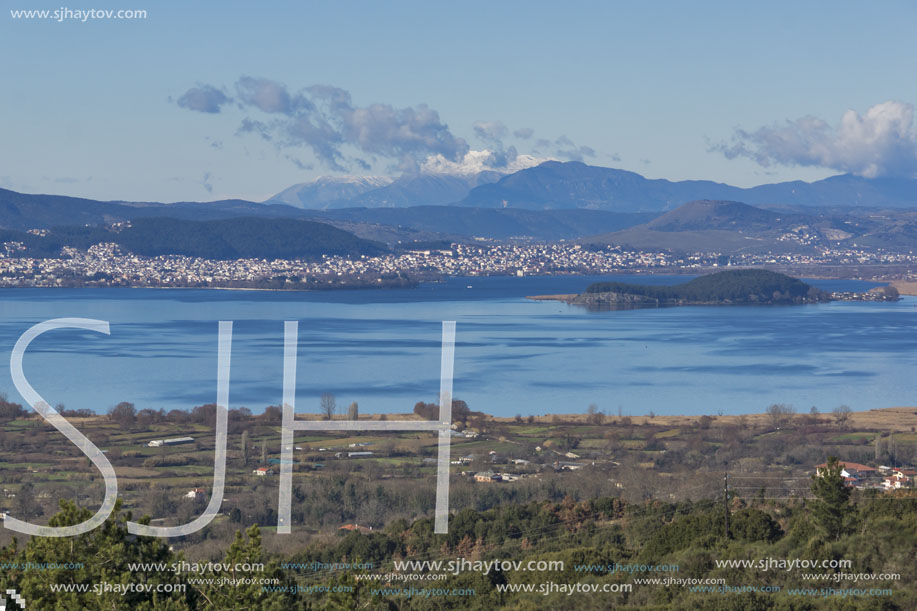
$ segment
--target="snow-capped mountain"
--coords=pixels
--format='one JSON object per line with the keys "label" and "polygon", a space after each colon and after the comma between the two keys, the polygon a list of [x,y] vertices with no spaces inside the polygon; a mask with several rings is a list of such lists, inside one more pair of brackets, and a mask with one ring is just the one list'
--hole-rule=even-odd
{"label": "snow-capped mountain", "polygon": [[318,210],[357,207],[377,208],[402,207],[421,205],[444,205],[464,199],[474,187],[494,182],[504,175],[493,171],[483,171],[474,174],[442,173],[426,173],[406,174],[394,180],[380,177],[322,177],[313,182],[297,184],[270,198],[266,203],[283,203],[301,208]]}
{"label": "snow-capped mountain", "polygon": [[466,153],[460,161],[451,161],[440,155],[431,156],[421,164],[416,172],[407,173],[395,179],[379,177],[337,176],[322,177],[312,182],[297,184],[270,198],[266,203],[283,203],[306,209],[326,209],[356,207],[379,208],[450,204],[464,199],[473,188],[495,182],[504,176],[545,161],[529,155],[508,155],[498,152],[473,150]]}
{"label": "snow-capped mountain", "polygon": [[372,176],[323,176],[311,182],[299,183],[288,188],[269,199],[268,203],[282,203],[305,209],[323,209],[341,207],[345,207],[347,202],[367,192],[384,187],[392,183],[392,179],[386,177]]}

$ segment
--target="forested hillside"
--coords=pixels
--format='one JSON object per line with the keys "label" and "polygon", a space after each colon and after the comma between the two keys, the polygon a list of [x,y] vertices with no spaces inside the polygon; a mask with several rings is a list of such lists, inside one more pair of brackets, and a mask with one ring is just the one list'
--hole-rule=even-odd
{"label": "forested hillside", "polygon": [[359,238],[352,234],[327,224],[302,220],[247,217],[202,221],[150,217],[137,219],[119,230],[88,226],[65,226],[52,228],[45,236],[11,230],[0,230],[0,242],[21,242],[27,249],[21,253],[37,257],[56,257],[65,245],[82,249],[103,242],[112,242],[135,254],[150,256],[173,254],[221,260],[241,258],[290,259],[300,258],[309,259],[319,258],[323,255],[374,255],[386,251],[384,245]]}
{"label": "forested hillside", "polygon": [[[0,586],[20,591],[34,609],[541,609],[572,610],[620,608],[650,610],[905,610],[917,608],[912,562],[917,540],[917,497],[907,493],[857,493],[846,487],[838,463],[829,461],[828,472],[810,481],[814,499],[771,499],[753,494],[672,504],[657,500],[628,504],[617,498],[575,499],[504,505],[487,511],[463,510],[452,516],[448,535],[434,535],[432,519],[391,521],[384,529],[363,533],[357,530],[271,559],[263,552],[257,526],[238,536],[221,561],[228,564],[265,562],[264,570],[218,570],[208,577],[240,583],[232,588],[201,580],[196,576],[134,563],[175,563],[184,560],[161,540],[132,537],[126,533],[123,514],[110,518],[104,527],[72,539],[37,538],[0,549],[0,560],[7,568],[28,563],[81,563],[80,568],[56,568],[44,571],[7,569],[0,573]],[[92,513],[65,502],[52,525],[80,522]],[[166,594],[118,593],[115,586],[140,582],[178,591]],[[50,584],[90,584],[87,592],[51,593]],[[92,591],[97,583],[108,583],[111,591]]]}

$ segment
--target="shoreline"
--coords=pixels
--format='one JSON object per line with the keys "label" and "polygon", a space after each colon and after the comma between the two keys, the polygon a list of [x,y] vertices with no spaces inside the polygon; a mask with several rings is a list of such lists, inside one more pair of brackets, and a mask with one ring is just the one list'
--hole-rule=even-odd
{"label": "shoreline", "polygon": [[76,290],[89,289],[87,290],[104,289],[140,290],[194,290],[209,291],[213,290],[226,291],[297,293],[323,293],[368,290],[386,290],[413,289],[422,284],[418,282],[411,286],[340,286],[332,288],[312,289],[294,288],[266,288],[244,287],[209,286],[202,287],[184,286],[102,286],[95,285],[85,286],[0,286],[0,294],[5,290],[57,290],[61,289]]}
{"label": "shoreline", "polygon": [[[215,286],[151,286],[137,285],[117,286],[95,285],[71,286],[0,286],[0,291],[11,289],[141,289],[168,290],[210,290],[309,293],[322,293],[340,291],[346,291],[404,289],[414,289],[425,284],[439,284],[450,278],[475,279],[500,277],[514,280],[517,276],[509,274],[490,274],[469,276],[447,276],[434,280],[418,280],[406,285],[381,284],[381,286],[368,284],[354,285],[345,285],[317,288],[278,288]],[[623,270],[607,273],[572,273],[534,274],[523,277],[528,279],[535,278],[605,276],[680,276],[691,275],[698,276],[724,269],[711,268],[650,270],[641,268],[632,270]],[[804,278],[811,279],[866,282],[894,286],[901,295],[917,296],[917,281],[892,280],[879,278],[851,278],[837,274],[831,275],[821,275],[805,274]],[[557,295],[531,295],[524,298],[535,301],[568,301],[579,294],[559,294]],[[765,267],[752,267],[740,269],[770,269]]]}
{"label": "shoreline", "polygon": [[[666,307],[697,306],[759,306],[782,305],[814,305],[818,303],[825,303],[847,301],[858,301],[881,302],[881,300],[831,298],[817,302],[793,304],[782,304],[767,302],[763,303],[743,302],[736,303],[701,301],[667,301],[656,303],[648,303],[637,302],[633,303],[625,302],[606,304],[600,304],[605,306],[611,305],[613,309],[661,308]],[[553,295],[539,295],[525,296],[525,299],[535,301],[555,301],[573,305],[588,307],[598,305],[593,303],[578,303],[574,300],[584,294],[555,294]],[[899,290],[899,294],[903,296],[917,296],[917,282],[915,282],[911,293]]]}
{"label": "shoreline", "polygon": [[560,301],[570,303],[570,301],[578,296],[578,294],[558,294],[554,295],[541,295],[525,296],[525,299],[536,301]]}

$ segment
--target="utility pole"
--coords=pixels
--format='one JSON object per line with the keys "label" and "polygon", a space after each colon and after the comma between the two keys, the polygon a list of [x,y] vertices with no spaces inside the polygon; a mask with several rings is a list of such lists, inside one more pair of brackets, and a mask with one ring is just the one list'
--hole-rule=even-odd
{"label": "utility pole", "polygon": [[728,472],[724,471],[724,497],[725,535],[726,539],[729,539],[729,516],[728,493]]}

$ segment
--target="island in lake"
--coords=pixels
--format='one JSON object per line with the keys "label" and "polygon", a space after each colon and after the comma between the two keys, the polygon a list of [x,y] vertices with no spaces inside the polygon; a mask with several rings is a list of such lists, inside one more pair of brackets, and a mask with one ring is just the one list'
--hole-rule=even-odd
{"label": "island in lake", "polygon": [[742,269],[718,272],[702,276],[681,284],[667,286],[632,284],[617,282],[600,282],[589,285],[583,293],[577,294],[531,296],[532,300],[555,300],[596,309],[618,309],[640,307],[655,307],[689,305],[768,305],[807,304],[838,300],[896,301],[899,297],[894,287],[878,287],[866,293],[829,293],[788,275],[761,269]]}

